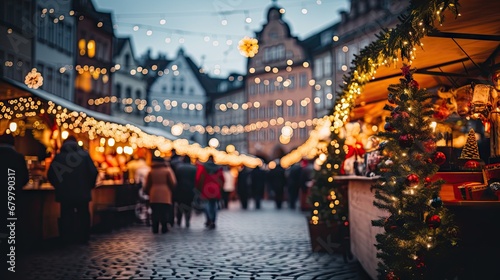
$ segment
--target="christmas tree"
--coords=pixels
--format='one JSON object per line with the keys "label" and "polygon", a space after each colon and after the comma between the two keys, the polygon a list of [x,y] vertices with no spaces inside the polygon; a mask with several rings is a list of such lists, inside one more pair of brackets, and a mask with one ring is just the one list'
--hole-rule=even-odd
{"label": "christmas tree", "polygon": [[465,146],[463,148],[460,156],[459,159],[480,159],[479,150],[476,139],[474,129],[470,129],[469,133],[468,134]]}
{"label": "christmas tree", "polygon": [[379,133],[379,137],[385,140],[381,146],[381,150],[384,157],[381,176],[373,186],[375,190],[375,206],[387,211],[388,216],[372,221],[373,226],[384,227],[386,232],[376,235],[379,262],[378,269],[380,279],[443,279],[453,275],[453,268],[458,229],[453,222],[453,218],[442,204],[439,192],[444,181],[431,179],[446,159],[444,154],[436,150],[436,139],[433,135],[429,120],[433,114],[432,105],[429,101],[432,95],[420,87],[413,77],[414,70],[404,64],[402,71],[404,78],[400,78],[400,83],[389,85],[388,103],[384,109],[391,111],[391,116],[386,118],[385,131]]}
{"label": "christmas tree", "polygon": [[[347,234],[347,229],[348,223],[347,218],[348,214],[347,208],[348,202],[346,197],[346,192],[345,185],[333,179],[335,176],[340,174],[340,164],[345,157],[344,144],[344,140],[339,138],[339,129],[331,125],[331,131],[332,131],[329,143],[327,143],[323,152],[325,156],[324,160],[321,164],[320,168],[314,172],[314,183],[309,193],[308,202],[312,205],[310,222],[313,226],[324,222],[327,226],[336,228],[338,234]],[[337,235],[337,239],[341,239],[341,236]]]}

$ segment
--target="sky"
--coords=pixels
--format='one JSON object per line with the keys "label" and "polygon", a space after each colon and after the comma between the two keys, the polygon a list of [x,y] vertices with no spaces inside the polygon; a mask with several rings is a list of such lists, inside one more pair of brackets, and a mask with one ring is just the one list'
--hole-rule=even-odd
{"label": "sky", "polygon": [[[245,74],[246,58],[238,52],[238,42],[246,36],[255,38],[255,32],[262,30],[262,25],[266,23],[267,10],[272,4],[273,0],[124,0],[93,0],[97,10],[104,12],[111,12],[115,29],[115,34],[120,37],[131,37],[135,55],[139,57],[149,49],[154,59],[160,53],[164,54],[170,59],[174,59],[179,49],[183,48],[185,53],[193,59],[196,64],[204,68],[206,72],[215,77],[223,77],[233,73]],[[340,20],[340,11],[349,9],[349,0],[277,0],[277,5],[285,9],[284,20],[289,24],[292,35],[303,39]]]}

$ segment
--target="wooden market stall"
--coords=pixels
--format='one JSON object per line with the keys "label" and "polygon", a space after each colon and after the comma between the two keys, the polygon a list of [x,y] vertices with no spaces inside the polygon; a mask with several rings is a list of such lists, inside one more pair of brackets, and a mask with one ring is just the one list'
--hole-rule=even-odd
{"label": "wooden market stall", "polygon": [[135,220],[135,208],[138,198],[138,192],[141,185],[128,176],[127,162],[134,158],[141,157],[150,160],[151,150],[170,142],[176,138],[166,131],[154,130],[154,134],[147,128],[130,124],[123,120],[86,109],[39,89],[34,90],[21,83],[2,77],[0,81],[0,103],[2,110],[0,117],[0,131],[4,134],[7,130],[15,136],[15,149],[25,156],[30,175],[29,183],[22,189],[22,205],[19,209],[19,237],[23,242],[19,243],[28,247],[42,240],[58,237],[59,203],[56,202],[53,188],[48,181],[46,174],[53,156],[61,146],[63,140],[69,135],[74,135],[82,147],[89,152],[100,173],[95,187],[92,191],[92,200],[89,207],[91,215],[92,226],[96,229],[108,229]]}
{"label": "wooden market stall", "polygon": [[[500,274],[495,262],[500,256],[496,240],[500,234],[500,225],[497,221],[500,214],[500,200],[499,191],[494,190],[491,183],[500,181],[498,145],[500,130],[497,118],[500,104],[497,100],[499,91],[498,80],[500,65],[500,16],[495,1],[460,0],[459,5],[460,16],[456,18],[450,13],[445,14],[446,20],[433,31],[421,39],[422,48],[416,47],[411,67],[416,69],[413,78],[421,87],[435,93],[435,110],[439,110],[440,103],[449,111],[451,117],[436,124],[436,132],[449,133],[446,140],[437,148],[446,153],[447,161],[436,174],[432,180],[443,179],[445,182],[439,194],[444,206],[452,213],[459,228],[459,255],[456,267],[461,269],[460,279],[498,279]],[[378,177],[350,176],[340,176],[334,180],[348,181],[348,191],[351,251],[373,279],[377,279],[377,265],[378,261],[375,235],[385,232],[384,227],[373,227],[372,221],[385,217],[390,217],[388,213],[374,206],[375,192],[372,188]],[[358,121],[378,126],[380,130],[384,129],[385,118],[390,112],[382,110],[388,102],[388,87],[392,84],[398,84],[401,77],[400,63],[395,67],[378,67],[374,78],[363,87],[350,112],[349,122]],[[469,166],[458,158],[466,143],[467,134],[470,128],[474,128],[478,137],[477,143],[480,151],[480,165]],[[486,95],[490,94],[493,101],[488,110],[494,113],[489,116],[478,109],[479,105],[473,103],[481,98],[478,88],[486,89]],[[459,95],[461,90],[465,90],[466,99]],[[466,114],[460,111],[466,110]]]}

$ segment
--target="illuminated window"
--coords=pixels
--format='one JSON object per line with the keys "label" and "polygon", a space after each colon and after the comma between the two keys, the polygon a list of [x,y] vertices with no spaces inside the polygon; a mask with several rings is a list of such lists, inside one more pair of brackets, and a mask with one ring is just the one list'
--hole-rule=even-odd
{"label": "illuminated window", "polygon": [[89,42],[87,44],[87,49],[88,55],[91,59],[92,58],[95,56],[95,46],[96,48],[95,41],[93,40],[89,40]]}
{"label": "illuminated window", "polygon": [[85,39],[80,39],[78,43],[79,52],[81,56],[82,56],[86,54],[86,43]]}

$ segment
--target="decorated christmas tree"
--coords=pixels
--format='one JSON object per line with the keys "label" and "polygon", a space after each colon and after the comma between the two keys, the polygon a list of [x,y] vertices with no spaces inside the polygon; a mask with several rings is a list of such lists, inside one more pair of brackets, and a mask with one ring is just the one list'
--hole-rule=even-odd
{"label": "decorated christmas tree", "polygon": [[463,148],[460,156],[459,159],[480,159],[479,150],[475,135],[475,131],[471,128],[468,134],[465,146]]}
{"label": "decorated christmas tree", "polygon": [[433,111],[431,102],[428,102],[432,95],[420,87],[413,77],[414,70],[405,65],[402,69],[403,77],[398,84],[389,85],[388,103],[384,109],[391,111],[391,116],[386,118],[385,131],[379,133],[379,137],[385,140],[381,146],[382,153],[384,157],[381,176],[373,186],[375,190],[375,206],[387,211],[387,216],[373,221],[373,225],[384,228],[386,232],[376,235],[379,262],[378,269],[380,279],[443,279],[453,276],[455,263],[453,259],[456,254],[458,228],[454,224],[452,216],[442,204],[439,192],[444,181],[431,179],[446,159],[444,154],[436,150],[436,140],[430,126]]}
{"label": "decorated christmas tree", "polygon": [[344,197],[345,191],[342,184],[334,180],[334,176],[340,175],[340,167],[339,163],[344,159],[345,155],[343,147],[345,142],[338,137],[338,130],[334,130],[331,134],[331,139],[326,148],[325,153],[326,157],[319,169],[314,172],[314,183],[310,191],[308,202],[312,205],[311,222],[314,225],[324,223],[328,226],[335,226],[347,222],[347,208],[348,200]]}

